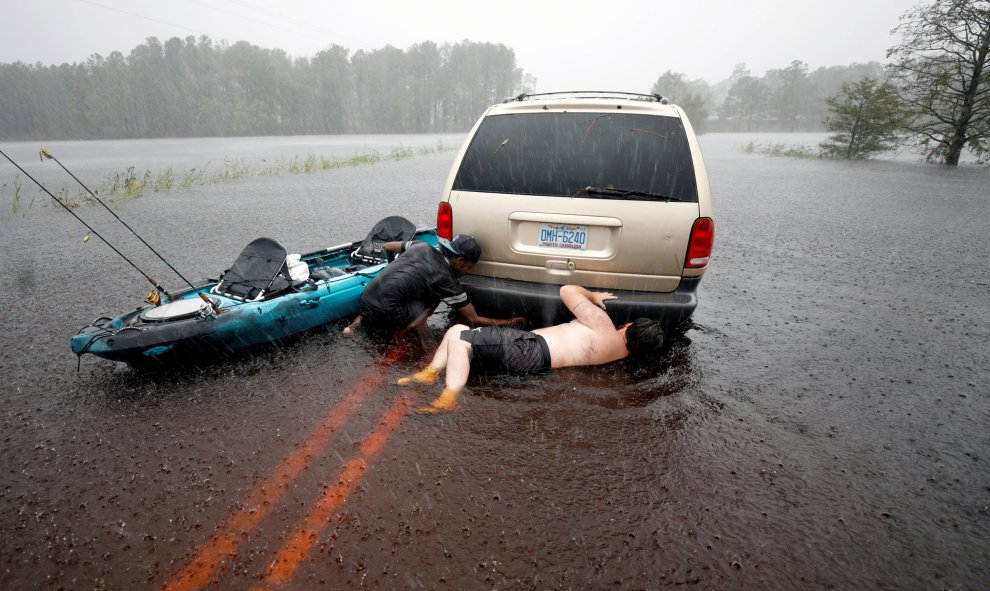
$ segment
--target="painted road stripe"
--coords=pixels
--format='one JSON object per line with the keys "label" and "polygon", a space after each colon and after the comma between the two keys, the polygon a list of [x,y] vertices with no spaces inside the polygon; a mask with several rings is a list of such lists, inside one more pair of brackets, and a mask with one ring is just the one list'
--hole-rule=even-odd
{"label": "painted road stripe", "polygon": [[257,525],[271,510],[293,481],[325,447],[334,433],[340,428],[366,397],[384,382],[387,368],[396,358],[390,354],[383,363],[362,375],[344,400],[334,408],[314,430],[303,444],[296,448],[276,469],[273,474],[252,491],[241,509],[232,514],[220,530],[198,549],[194,558],[165,585],[165,591],[191,591],[205,588],[242,541],[243,534]]}
{"label": "painted road stripe", "polygon": [[328,527],[332,513],[345,502],[358,483],[367,467],[367,462],[379,454],[390,437],[406,414],[409,403],[408,397],[402,397],[396,401],[381,419],[376,429],[368,435],[362,443],[357,456],[348,461],[340,473],[336,484],[326,489],[317,503],[296,529],[288,535],[284,544],[275,557],[261,585],[253,591],[273,591],[289,582],[297,567],[317,543],[324,530]]}

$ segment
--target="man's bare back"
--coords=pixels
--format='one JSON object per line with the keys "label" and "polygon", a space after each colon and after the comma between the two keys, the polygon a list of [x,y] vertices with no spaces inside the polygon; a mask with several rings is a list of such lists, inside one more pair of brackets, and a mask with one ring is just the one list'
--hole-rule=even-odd
{"label": "man's bare back", "polygon": [[583,365],[598,365],[624,358],[628,355],[625,339],[621,328],[617,329],[605,311],[605,302],[616,298],[613,294],[606,292],[592,292],[579,286],[567,285],[560,289],[561,300],[576,318],[566,323],[531,331],[545,338],[551,355],[551,367],[556,368]]}
{"label": "man's bare back", "polygon": [[546,342],[550,352],[552,368],[603,364],[623,358],[628,355],[625,340],[620,333],[609,322],[609,327],[593,329],[575,319],[567,323],[533,330],[532,332],[541,335]]}

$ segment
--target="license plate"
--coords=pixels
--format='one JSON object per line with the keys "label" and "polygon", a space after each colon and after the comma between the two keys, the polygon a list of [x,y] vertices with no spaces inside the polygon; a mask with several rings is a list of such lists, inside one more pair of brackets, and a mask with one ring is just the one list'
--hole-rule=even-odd
{"label": "license plate", "polygon": [[589,231],[588,226],[580,225],[552,224],[541,224],[539,237],[538,246],[542,248],[557,248],[575,250],[586,250]]}

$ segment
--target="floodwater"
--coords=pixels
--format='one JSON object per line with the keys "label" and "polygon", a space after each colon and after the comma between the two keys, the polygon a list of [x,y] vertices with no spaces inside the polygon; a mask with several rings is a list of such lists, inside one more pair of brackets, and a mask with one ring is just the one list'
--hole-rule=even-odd
{"label": "floodwater", "polygon": [[[0,586],[4,589],[662,589],[985,589],[990,579],[990,325],[990,170],[970,167],[949,170],[904,157],[860,164],[770,158],[739,151],[750,136],[711,135],[701,138],[716,199],[716,249],[693,320],[669,340],[653,365],[570,369],[535,378],[472,380],[461,407],[447,416],[419,417],[408,410],[436,395],[435,389],[403,389],[390,382],[425,362],[421,355],[390,361],[373,345],[340,337],[340,324],[232,359],[150,373],[86,356],[78,368],[67,339],[90,320],[141,305],[145,281],[64,212],[39,207],[0,214],[0,320],[7,344],[1,349]],[[252,238],[267,234],[302,253],[361,237],[377,219],[395,213],[429,226],[454,151],[309,174],[254,178],[124,202],[116,211],[190,280],[218,274]],[[156,160],[163,153],[196,165],[196,142],[59,143],[46,146],[82,179]],[[86,206],[77,211],[168,286],[181,284],[101,209]],[[253,138],[250,157],[273,158],[319,151],[297,137],[287,155],[281,139]],[[2,146],[29,169],[56,178],[28,144]],[[203,141],[205,160],[245,148],[239,139]],[[356,154],[374,140],[393,146],[411,139],[365,137],[339,148]],[[11,167],[3,161],[1,182],[11,182]]]}

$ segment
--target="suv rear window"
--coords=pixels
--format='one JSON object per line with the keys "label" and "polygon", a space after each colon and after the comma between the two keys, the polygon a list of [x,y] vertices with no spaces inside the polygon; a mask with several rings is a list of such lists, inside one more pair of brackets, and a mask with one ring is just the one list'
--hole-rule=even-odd
{"label": "suv rear window", "polygon": [[[584,187],[603,187],[665,196],[688,202],[698,202],[697,187],[690,149],[683,125],[679,118],[653,115],[610,113],[524,113],[493,115],[485,118],[474,137],[458,170],[452,189],[463,191],[568,197],[578,195],[594,198],[600,195],[585,195]],[[648,196],[627,197],[627,199],[654,200]]]}

